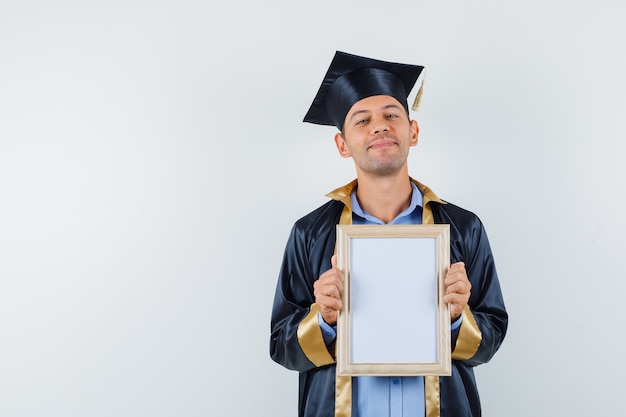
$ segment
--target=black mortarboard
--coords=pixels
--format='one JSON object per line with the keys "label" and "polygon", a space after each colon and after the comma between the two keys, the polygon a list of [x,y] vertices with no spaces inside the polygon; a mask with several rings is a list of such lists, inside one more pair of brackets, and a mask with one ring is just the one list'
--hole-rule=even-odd
{"label": "black mortarboard", "polygon": [[[408,110],[407,98],[424,68],[424,66],[388,62],[359,56],[337,51],[309,110],[305,116],[304,122],[325,125],[335,126],[342,132],[345,118],[350,109],[355,103],[364,98],[376,95],[387,95],[395,98]],[[422,83],[411,109],[416,110],[421,99]]]}

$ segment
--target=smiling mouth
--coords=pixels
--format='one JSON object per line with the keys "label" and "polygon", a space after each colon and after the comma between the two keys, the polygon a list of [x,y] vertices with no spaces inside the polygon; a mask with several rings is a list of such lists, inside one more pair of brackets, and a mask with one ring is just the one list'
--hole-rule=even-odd
{"label": "smiling mouth", "polygon": [[378,139],[372,142],[372,143],[368,145],[367,149],[376,149],[395,146],[397,145],[397,141],[393,139],[388,138],[384,138],[382,139]]}

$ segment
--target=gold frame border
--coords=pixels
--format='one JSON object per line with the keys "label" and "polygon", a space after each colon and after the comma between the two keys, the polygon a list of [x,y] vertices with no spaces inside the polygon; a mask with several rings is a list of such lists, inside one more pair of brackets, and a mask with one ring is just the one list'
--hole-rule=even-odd
{"label": "gold frame border", "polygon": [[[338,224],[337,229],[337,267],[344,272],[344,291],[342,297],[344,309],[340,312],[337,323],[337,375],[417,376],[451,376],[451,345],[449,305],[443,302],[445,291],[444,279],[450,264],[450,228],[448,224],[396,225],[348,225]],[[368,238],[436,238],[437,254],[437,304],[438,308],[436,325],[437,331],[437,362],[431,363],[351,363],[350,358],[350,271],[350,239],[363,237]]]}

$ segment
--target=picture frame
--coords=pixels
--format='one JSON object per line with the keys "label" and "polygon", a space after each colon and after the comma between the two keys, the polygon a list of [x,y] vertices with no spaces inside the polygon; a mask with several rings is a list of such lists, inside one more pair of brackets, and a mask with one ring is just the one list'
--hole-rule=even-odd
{"label": "picture frame", "polygon": [[338,317],[336,353],[338,375],[376,375],[380,376],[451,375],[450,309],[443,301],[445,290],[444,280],[450,263],[450,227],[446,224],[429,225],[337,225],[337,267],[344,272],[343,308]]}

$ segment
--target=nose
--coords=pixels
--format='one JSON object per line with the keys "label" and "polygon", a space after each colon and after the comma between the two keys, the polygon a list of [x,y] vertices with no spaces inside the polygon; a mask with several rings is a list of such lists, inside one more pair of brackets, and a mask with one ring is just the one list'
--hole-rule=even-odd
{"label": "nose", "polygon": [[376,135],[377,134],[385,133],[389,131],[389,120],[382,114],[377,114],[373,116],[371,126],[372,129],[371,132]]}
{"label": "nose", "polygon": [[373,133],[376,134],[385,133],[389,131],[389,126],[386,119],[382,118],[380,118],[373,124],[372,129]]}

